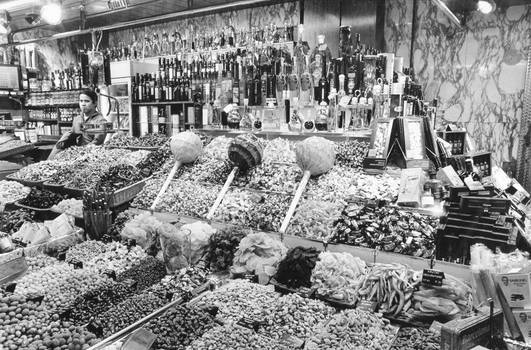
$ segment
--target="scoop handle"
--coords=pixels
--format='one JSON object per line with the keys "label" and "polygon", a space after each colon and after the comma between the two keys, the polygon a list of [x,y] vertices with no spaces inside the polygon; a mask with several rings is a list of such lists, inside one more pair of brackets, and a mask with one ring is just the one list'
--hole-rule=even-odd
{"label": "scoop handle", "polygon": [[296,208],[310,177],[310,171],[305,171],[296,191],[295,195],[293,198],[287,213],[282,223],[281,227],[279,231],[283,236],[287,228]]}
{"label": "scoop handle", "polygon": [[172,168],[158,194],[150,208],[151,211],[154,211],[158,203],[167,189],[171,181],[175,175],[175,174],[182,164],[182,162],[178,161],[177,161]]}
{"label": "scoop handle", "polygon": [[207,220],[211,220],[214,215],[215,212],[219,206],[234,179],[238,169],[238,167],[234,167],[229,175],[226,180],[224,185],[218,195],[214,203],[210,209],[207,215]]}

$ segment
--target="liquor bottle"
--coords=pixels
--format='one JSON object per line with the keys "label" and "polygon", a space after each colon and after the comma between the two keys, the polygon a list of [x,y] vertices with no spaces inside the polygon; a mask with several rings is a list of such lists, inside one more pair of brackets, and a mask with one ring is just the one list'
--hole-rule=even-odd
{"label": "liquor bottle", "polygon": [[298,101],[299,96],[300,86],[299,79],[299,75],[297,71],[292,66],[292,73],[288,75],[287,79],[288,91],[288,96],[287,96],[290,101],[294,101],[295,97]]}
{"label": "liquor bottle", "polygon": [[250,106],[254,106],[255,104],[254,91],[254,86],[253,88],[254,83],[253,78],[253,68],[252,66],[248,66],[247,73],[247,77],[245,85],[245,96],[248,100],[248,105]]}
{"label": "liquor bottle", "polygon": [[160,134],[167,135],[167,124],[166,107],[164,106],[160,106],[158,109],[158,131]]}
{"label": "liquor bottle", "polygon": [[328,103],[328,97],[330,89],[329,84],[327,77],[326,66],[327,68],[326,60],[327,59],[323,58],[322,71],[321,76],[318,83],[319,85],[317,88],[316,92],[318,93],[318,96],[316,96],[316,99],[319,103],[324,102]]}
{"label": "liquor bottle", "polygon": [[261,104],[259,104],[263,106],[266,105],[267,97],[267,89],[268,71],[268,67],[264,65],[263,67],[262,65],[262,73],[260,78],[261,80],[260,84]]}
{"label": "liquor bottle", "polygon": [[260,68],[256,66],[256,70],[255,75],[253,81],[253,89],[254,105],[258,106],[262,105],[262,96],[261,81]]}
{"label": "liquor bottle", "polygon": [[292,112],[290,116],[289,124],[288,125],[289,131],[294,132],[301,132],[302,128],[302,119],[299,113],[298,112],[298,98],[294,98],[293,108]]}
{"label": "liquor bottle", "polygon": [[304,72],[300,75],[300,84],[299,103],[304,106],[310,104],[312,100],[312,77],[309,71],[309,57],[305,56]]}
{"label": "liquor bottle", "polygon": [[[240,80],[239,73],[239,65],[237,61],[238,60],[234,60],[232,67],[232,75],[233,79],[232,86],[232,100],[235,105],[239,105],[240,103],[240,91],[239,78]],[[232,46],[234,44],[228,44]],[[228,37],[231,38],[233,37]]]}
{"label": "liquor bottle", "polygon": [[50,78],[51,84],[51,90],[55,90],[57,89],[56,84],[56,82],[54,72],[51,72]]}
{"label": "liquor bottle", "polygon": [[139,75],[137,72],[136,76],[133,77],[132,82],[132,93],[133,91],[132,98],[133,102],[138,102],[139,100]]}
{"label": "liquor bottle", "polygon": [[160,95],[160,87],[158,83],[158,78],[154,78],[156,79],[153,79],[153,101],[160,101],[161,96]]}

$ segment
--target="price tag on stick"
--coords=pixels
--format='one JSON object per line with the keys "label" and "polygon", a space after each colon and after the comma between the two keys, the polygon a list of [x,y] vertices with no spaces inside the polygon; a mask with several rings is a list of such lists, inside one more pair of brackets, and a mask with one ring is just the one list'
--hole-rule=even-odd
{"label": "price tag on stick", "polygon": [[144,328],[140,328],[131,335],[125,342],[122,346],[120,350],[149,350],[157,337],[157,336],[148,330]]}

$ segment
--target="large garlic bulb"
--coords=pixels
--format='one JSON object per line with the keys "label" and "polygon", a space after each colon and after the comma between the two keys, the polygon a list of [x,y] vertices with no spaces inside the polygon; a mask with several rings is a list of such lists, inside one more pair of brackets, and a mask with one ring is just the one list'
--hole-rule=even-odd
{"label": "large garlic bulb", "polygon": [[333,142],[330,141],[322,137],[312,136],[298,143],[295,148],[296,158],[298,164],[302,171],[309,171],[311,176],[319,175],[328,172],[333,167],[335,160],[335,150]]}
{"label": "large garlic bulb", "polygon": [[197,158],[201,155],[202,151],[202,142],[199,136],[192,132],[187,131],[179,133],[171,137],[170,146],[171,150],[174,155],[176,161],[179,161],[183,163],[191,163],[197,160]]}

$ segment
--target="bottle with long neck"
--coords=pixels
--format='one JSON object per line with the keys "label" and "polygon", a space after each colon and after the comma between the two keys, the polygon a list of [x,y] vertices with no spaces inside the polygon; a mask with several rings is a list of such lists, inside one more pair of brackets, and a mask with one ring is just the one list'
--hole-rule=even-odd
{"label": "bottle with long neck", "polygon": [[251,106],[255,106],[254,89],[253,68],[250,64],[248,67],[247,73],[247,77],[245,85],[245,89],[246,93],[245,95],[248,100],[248,105]]}
{"label": "bottle with long neck", "polygon": [[312,77],[309,70],[309,57],[307,54],[305,57],[304,70],[300,77],[300,85],[299,102],[302,106],[309,105],[312,100]]}
{"label": "bottle with long neck", "polygon": [[261,78],[260,71],[259,67],[256,67],[255,78],[254,76],[253,85],[253,89],[254,99],[255,105],[259,106],[262,105],[262,90],[261,86],[262,83]]}
{"label": "bottle with long neck", "polygon": [[322,73],[318,83],[319,84],[318,89],[319,96],[316,96],[317,100],[319,103],[324,102],[328,103],[328,96],[330,87],[329,86],[329,82],[327,78],[327,66],[326,57],[323,56],[322,69]]}

